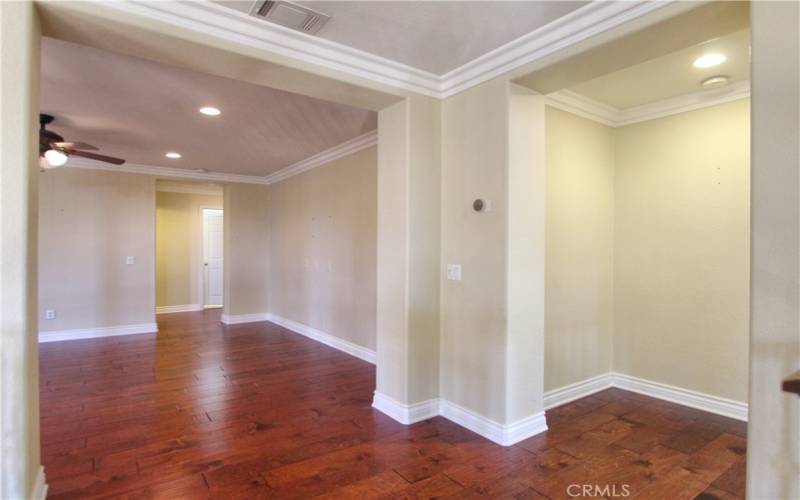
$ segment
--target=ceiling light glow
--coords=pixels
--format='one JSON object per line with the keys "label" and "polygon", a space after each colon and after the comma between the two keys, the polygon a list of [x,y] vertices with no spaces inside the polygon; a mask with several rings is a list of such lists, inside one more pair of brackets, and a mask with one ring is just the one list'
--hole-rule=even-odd
{"label": "ceiling light glow", "polygon": [[182,155],[180,153],[174,152],[169,152],[164,155],[168,158],[175,159],[177,159],[181,158]]}
{"label": "ceiling light glow", "polygon": [[48,149],[44,154],[45,159],[47,160],[47,164],[52,168],[64,165],[67,162],[68,158],[66,154],[60,151],[53,149]]}
{"label": "ceiling light glow", "polygon": [[701,56],[694,61],[693,66],[697,68],[705,68],[717,66],[725,62],[726,60],[726,56],[722,54],[718,53],[709,53]]}
{"label": "ceiling light glow", "polygon": [[217,116],[221,114],[221,111],[217,108],[209,106],[199,108],[199,112],[205,115],[212,116]]}

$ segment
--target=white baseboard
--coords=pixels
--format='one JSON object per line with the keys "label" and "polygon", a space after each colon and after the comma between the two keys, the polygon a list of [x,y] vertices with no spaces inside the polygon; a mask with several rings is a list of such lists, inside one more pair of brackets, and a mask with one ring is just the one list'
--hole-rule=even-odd
{"label": "white baseboard", "polygon": [[146,333],[158,333],[158,327],[156,323],[149,323],[145,324],[123,325],[117,326],[54,331],[47,331],[39,332],[39,343],[72,340],[97,338]]}
{"label": "white baseboard", "polygon": [[748,407],[747,403],[736,401],[640,378],[614,372],[610,372],[573,384],[546,392],[544,396],[544,408],[549,409],[582,398],[611,387],[615,387],[659,399],[664,400],[742,421],[748,421]]}
{"label": "white baseboard", "polygon": [[224,314],[221,315],[221,321],[223,324],[230,325],[268,321],[268,313],[257,313],[255,314],[232,315]]}
{"label": "white baseboard", "polygon": [[747,403],[732,400],[673,386],[618,373],[611,374],[613,386],[622,389],[660,399],[731,418],[742,421],[748,421],[748,407]]}
{"label": "white baseboard", "polygon": [[611,373],[606,373],[575,383],[560,388],[545,392],[544,397],[544,407],[546,410],[582,398],[611,387],[613,382]]}
{"label": "white baseboard", "polygon": [[490,440],[503,446],[509,446],[547,430],[547,426],[544,412],[540,412],[510,424],[501,424],[446,400],[442,400],[440,404],[440,415]]}
{"label": "white baseboard", "polygon": [[407,425],[426,420],[437,416],[441,416],[494,442],[504,446],[509,446],[547,430],[544,411],[507,425],[501,424],[446,400],[434,399],[409,405],[403,404],[388,396],[376,391],[373,400],[373,407],[397,421]]}
{"label": "white baseboard", "polygon": [[[503,446],[509,446],[547,430],[545,412],[532,415],[511,424],[501,424],[444,399],[434,399],[410,405],[404,404],[376,391],[373,400],[373,407],[402,424],[412,424],[439,415],[488,439]],[[549,409],[590,395],[609,388],[614,387],[735,419],[747,422],[748,411],[746,403],[735,401],[622,374],[609,372],[560,388],[546,392],[544,396],[544,408]]]}
{"label": "white baseboard", "polygon": [[316,329],[307,325],[269,313],[267,316],[267,320],[292,331],[359,358],[372,364],[376,364],[376,352],[372,350]]}
{"label": "white baseboard", "polygon": [[156,307],[156,314],[165,314],[183,312],[187,312],[200,311],[204,310],[203,304],[186,304],[184,305],[160,306]]}
{"label": "white baseboard", "polygon": [[45,478],[44,467],[40,466],[39,470],[36,477],[31,494],[31,500],[45,500],[48,488]]}
{"label": "white baseboard", "polygon": [[404,424],[411,424],[429,419],[439,415],[440,404],[438,399],[434,399],[410,405],[403,404],[390,397],[376,391],[375,392],[372,406],[397,421]]}

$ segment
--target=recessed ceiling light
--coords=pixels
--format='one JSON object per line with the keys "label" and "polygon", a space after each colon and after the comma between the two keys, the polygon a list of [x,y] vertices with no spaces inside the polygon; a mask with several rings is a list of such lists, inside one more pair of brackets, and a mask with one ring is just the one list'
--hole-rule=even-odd
{"label": "recessed ceiling light", "polygon": [[721,75],[716,75],[718,76],[713,76],[706,79],[701,82],[701,85],[706,88],[716,88],[724,86],[729,83],[729,77]]}
{"label": "recessed ceiling light", "polygon": [[203,168],[194,168],[193,170],[198,173],[207,173],[208,171],[207,169]]}
{"label": "recessed ceiling light", "polygon": [[174,152],[169,152],[164,155],[168,158],[175,159],[177,159],[181,158],[182,155],[180,153]]}
{"label": "recessed ceiling light", "polygon": [[693,66],[697,68],[706,68],[716,66],[721,64],[726,61],[726,56],[722,54],[718,53],[708,53],[698,58],[694,61]]}
{"label": "recessed ceiling light", "polygon": [[218,108],[207,106],[199,109],[199,112],[205,115],[212,116],[216,116],[221,114],[221,112]]}

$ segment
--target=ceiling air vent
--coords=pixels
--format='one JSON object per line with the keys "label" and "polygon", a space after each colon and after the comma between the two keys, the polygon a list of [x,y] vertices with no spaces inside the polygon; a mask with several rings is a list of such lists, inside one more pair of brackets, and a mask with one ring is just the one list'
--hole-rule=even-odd
{"label": "ceiling air vent", "polygon": [[250,15],[255,17],[262,18],[270,22],[289,28],[310,34],[316,34],[329,19],[329,16],[289,2],[283,1],[257,0],[250,11]]}

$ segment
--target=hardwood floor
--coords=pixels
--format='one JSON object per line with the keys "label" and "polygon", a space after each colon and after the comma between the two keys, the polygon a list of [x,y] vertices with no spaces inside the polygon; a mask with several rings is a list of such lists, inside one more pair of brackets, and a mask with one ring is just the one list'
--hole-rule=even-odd
{"label": "hardwood floor", "polygon": [[[42,451],[50,498],[310,498],[442,498],[565,498],[587,492],[586,497],[731,499],[744,496],[745,424],[736,421],[613,388],[546,412],[550,430],[511,447],[500,447],[440,417],[405,427],[371,408],[375,371],[372,365],[269,323],[225,327],[219,324],[219,311],[159,315],[160,333],[40,344]],[[580,485],[596,485],[598,489],[582,491]]]}

